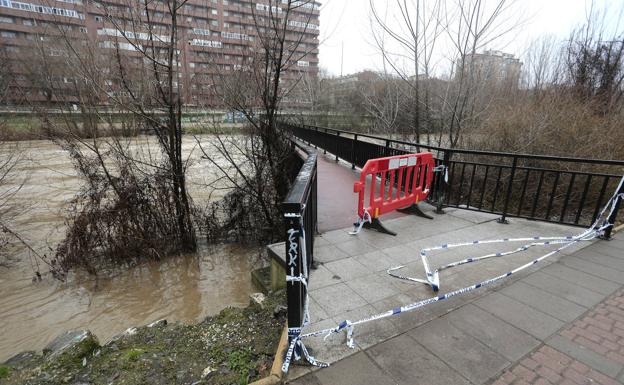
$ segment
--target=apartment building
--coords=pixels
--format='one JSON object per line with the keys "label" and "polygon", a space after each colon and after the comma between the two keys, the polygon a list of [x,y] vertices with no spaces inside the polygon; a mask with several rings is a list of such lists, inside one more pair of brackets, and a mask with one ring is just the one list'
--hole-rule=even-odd
{"label": "apartment building", "polygon": [[[467,55],[462,62],[458,63],[455,75],[456,78],[463,75],[472,77],[475,81],[492,83],[498,85],[504,85],[518,87],[522,64],[518,58],[511,54],[495,50],[487,50],[481,53],[476,53]],[[462,65],[465,70],[462,73]]]}
{"label": "apartment building", "polygon": [[[106,97],[120,92],[119,77],[113,76],[116,55],[123,53],[127,60],[145,64],[146,60],[141,54],[142,47],[151,46],[156,57],[159,49],[166,55],[166,47],[175,29],[176,37],[175,63],[178,80],[174,84],[186,105],[219,107],[214,99],[214,79],[234,76],[245,69],[257,54],[266,29],[271,27],[270,20],[287,18],[286,41],[293,51],[283,80],[316,77],[318,70],[319,21],[320,3],[312,0],[200,0],[178,1],[178,15],[173,21],[167,0],[0,0],[0,53],[5,57],[4,74],[9,73],[11,89],[9,104],[57,103],[72,101],[81,75],[71,63],[77,60],[92,60],[102,83],[101,103],[106,105]],[[41,62],[40,57],[45,57],[45,67]]]}

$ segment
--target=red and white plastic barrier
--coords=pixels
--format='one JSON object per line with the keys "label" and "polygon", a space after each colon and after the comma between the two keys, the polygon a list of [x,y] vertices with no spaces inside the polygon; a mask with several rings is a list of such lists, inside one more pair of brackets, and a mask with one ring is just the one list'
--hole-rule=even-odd
{"label": "red and white plastic barrier", "polygon": [[[380,225],[378,218],[382,215],[395,210],[413,207],[419,202],[427,198],[433,178],[435,164],[432,153],[427,152],[422,153],[409,154],[368,160],[361,172],[359,181],[354,182],[354,192],[358,194],[358,207],[357,212],[358,216],[357,229],[351,234],[356,234],[363,226],[375,228],[383,232],[394,234]],[[366,205],[366,196],[368,196],[368,204]],[[371,180],[367,184],[367,178]]]}

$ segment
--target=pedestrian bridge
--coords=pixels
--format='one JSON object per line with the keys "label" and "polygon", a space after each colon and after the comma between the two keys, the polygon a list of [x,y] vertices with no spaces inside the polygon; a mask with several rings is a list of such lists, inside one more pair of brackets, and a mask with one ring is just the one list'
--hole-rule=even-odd
{"label": "pedestrian bridge", "polygon": [[[310,355],[331,365],[321,369],[301,361],[291,363],[285,378],[289,382],[305,384],[474,384],[536,382],[540,378],[556,384],[577,375],[598,383],[616,383],[624,379],[624,305],[624,251],[624,239],[617,233],[612,239],[577,242],[535,265],[495,284],[406,312],[357,325],[353,330],[353,346],[347,346],[345,332],[306,338],[304,343]],[[509,165],[482,160],[453,159],[437,152],[437,160],[449,167],[448,186],[442,191],[443,180],[437,176],[429,203],[420,203],[421,209],[432,216],[433,220],[396,212],[382,217],[385,225],[398,234],[393,236],[369,230],[350,235],[356,215],[356,195],[352,192],[364,154],[353,156],[355,144],[343,141],[348,133],[337,134],[344,148],[336,148],[326,137],[311,141],[311,131],[318,132],[316,128],[299,127],[294,131],[300,144],[305,144],[310,168],[306,174],[314,185],[292,192],[284,206],[285,213],[299,211],[303,237],[295,245],[297,258],[307,257],[308,283],[288,282],[289,327],[302,325],[307,309],[310,317],[301,333],[335,328],[346,320],[355,321],[436,296],[428,285],[394,278],[385,270],[402,264],[405,276],[424,277],[419,250],[442,244],[472,242],[479,240],[566,236],[580,234],[598,206],[607,202],[623,170],[624,162],[607,162],[613,173],[593,173],[548,169],[535,178],[541,185],[529,194],[532,175],[543,168],[521,165],[524,160],[514,157]],[[561,247],[553,244],[442,271],[440,293],[449,293],[506,273]],[[499,253],[522,246],[525,242],[480,244],[434,251],[429,257],[432,264],[439,266],[466,258]],[[287,265],[293,242],[270,247]],[[286,216],[287,226],[297,230],[297,218]],[[406,147],[389,147],[397,151],[411,151]],[[543,218],[537,218],[545,210],[552,211]],[[576,372],[564,370],[574,363]],[[604,328],[589,327],[602,321]],[[351,134],[351,140],[358,141],[357,134]],[[621,221],[616,210],[613,220]],[[377,156],[368,146],[370,157]]]}

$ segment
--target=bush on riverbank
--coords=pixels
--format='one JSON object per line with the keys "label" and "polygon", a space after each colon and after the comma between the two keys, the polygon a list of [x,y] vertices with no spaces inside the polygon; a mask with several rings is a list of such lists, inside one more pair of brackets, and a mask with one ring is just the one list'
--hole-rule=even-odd
{"label": "bush on riverbank", "polygon": [[153,327],[133,328],[103,346],[91,345],[89,349],[81,349],[79,355],[48,355],[25,354],[19,363],[0,365],[0,385],[34,385],[87,383],[98,385],[107,385],[111,383],[163,385],[172,384],[245,384],[269,374],[285,319],[285,313],[278,311],[285,302],[284,292],[272,293],[261,305],[253,305],[246,308],[227,308],[217,315],[194,325],[156,323]]}

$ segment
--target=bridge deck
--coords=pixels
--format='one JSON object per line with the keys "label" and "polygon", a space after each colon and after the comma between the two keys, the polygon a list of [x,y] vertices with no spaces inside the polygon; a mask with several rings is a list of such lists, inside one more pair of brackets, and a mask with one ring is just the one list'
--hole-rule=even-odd
{"label": "bridge deck", "polygon": [[[415,311],[360,325],[354,329],[355,349],[346,347],[344,333],[307,339],[305,343],[317,359],[336,364],[323,370],[294,364],[287,377],[288,381],[303,384],[355,384],[368,383],[391,384],[488,384],[510,370],[499,383],[508,383],[519,378],[523,365],[537,365],[529,368],[530,383],[547,374],[550,361],[540,363],[546,353],[586,369],[585,377],[599,383],[616,383],[613,379],[624,380],[624,337],[620,348],[613,343],[610,350],[591,350],[582,344],[588,339],[572,339],[570,329],[581,335],[585,329],[574,328],[579,317],[592,317],[592,309],[624,285],[624,240],[620,238],[611,242],[599,241],[570,247],[563,252],[495,286],[431,305]],[[511,218],[508,225],[496,223],[497,216],[458,209],[446,209],[446,215],[434,215],[434,221],[413,216],[384,217],[385,224],[399,234],[395,237],[364,229],[357,237],[348,234],[355,212],[355,197],[351,184],[359,175],[343,164],[336,164],[332,158],[319,156],[319,224],[322,234],[316,238],[315,255],[318,266],[311,274],[309,284],[311,323],[304,332],[334,327],[343,320],[356,320],[432,296],[433,292],[425,285],[398,280],[387,275],[386,268],[400,264],[408,266],[404,273],[423,278],[423,269],[417,252],[424,247],[471,240],[578,234],[578,228]],[[553,246],[532,248],[522,253],[457,267],[441,273],[441,294],[506,272],[552,250]],[[513,249],[521,245],[507,243],[448,250],[431,257],[432,264],[436,266],[466,257]],[[527,363],[519,364],[529,353],[536,356]],[[621,295],[612,301],[620,301],[624,310],[624,299]],[[434,207],[423,205],[424,211],[432,211]],[[560,381],[564,376],[562,368],[557,375]]]}
{"label": "bridge deck", "polygon": [[[322,151],[319,151],[318,163],[318,226],[320,232],[324,232],[348,227],[352,225],[356,218],[357,208],[357,204],[356,195],[353,191],[353,183],[360,178],[360,170],[352,170],[349,165],[341,161],[337,164],[333,155],[323,155]],[[384,219],[389,219],[402,217],[404,215],[396,212],[384,216]]]}

